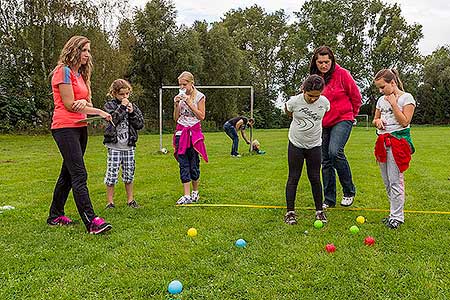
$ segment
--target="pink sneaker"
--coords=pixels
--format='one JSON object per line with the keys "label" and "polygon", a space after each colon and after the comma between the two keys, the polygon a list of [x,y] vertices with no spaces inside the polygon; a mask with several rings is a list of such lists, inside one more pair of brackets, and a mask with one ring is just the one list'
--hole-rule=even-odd
{"label": "pink sneaker", "polygon": [[69,218],[65,216],[60,216],[52,219],[51,218],[47,219],[47,224],[53,226],[54,226],[61,225],[59,226],[72,225],[73,223],[73,221]]}
{"label": "pink sneaker", "polygon": [[91,234],[99,234],[110,230],[111,228],[112,230],[112,225],[106,222],[101,218],[99,217],[95,217],[91,222],[89,226],[88,232]]}

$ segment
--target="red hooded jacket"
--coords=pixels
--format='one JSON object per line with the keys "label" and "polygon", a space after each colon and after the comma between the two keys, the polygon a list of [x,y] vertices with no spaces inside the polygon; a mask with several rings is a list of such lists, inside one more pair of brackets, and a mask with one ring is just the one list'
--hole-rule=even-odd
{"label": "red hooded jacket", "polygon": [[387,157],[386,147],[391,147],[392,152],[395,162],[398,167],[400,172],[402,173],[408,169],[411,158],[411,148],[407,140],[404,138],[399,139],[395,137],[388,133],[379,135],[376,141],[375,146],[374,153],[377,161],[381,163],[386,163]]}
{"label": "red hooded jacket", "polygon": [[335,69],[328,84],[327,83],[322,93],[330,102],[330,110],[325,115],[322,121],[322,126],[326,128],[333,126],[339,122],[347,120],[353,121],[359,112],[362,97],[358,87],[355,82],[350,73],[345,69],[336,64]]}

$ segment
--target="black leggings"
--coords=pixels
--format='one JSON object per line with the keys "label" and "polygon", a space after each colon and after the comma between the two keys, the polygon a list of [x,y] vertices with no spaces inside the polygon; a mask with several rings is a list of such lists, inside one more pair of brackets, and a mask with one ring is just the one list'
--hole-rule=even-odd
{"label": "black leggings", "polygon": [[288,150],[288,155],[289,175],[286,186],[286,196],[287,210],[292,212],[295,208],[295,201],[298,183],[301,176],[304,160],[306,160],[307,174],[310,182],[316,210],[322,210],[323,201],[322,186],[320,177],[321,157],[321,148],[320,146],[309,149],[299,148],[295,146],[289,141]]}
{"label": "black leggings", "polygon": [[86,226],[96,217],[91,202],[87,186],[87,174],[84,162],[83,156],[86,149],[88,137],[87,131],[87,127],[82,127],[78,128],[69,128],[53,129],[52,134],[63,158],[63,161],[59,177],[56,183],[53,195],[53,200],[50,208],[49,219],[64,215],[64,207],[71,189],[77,208],[82,220]]}

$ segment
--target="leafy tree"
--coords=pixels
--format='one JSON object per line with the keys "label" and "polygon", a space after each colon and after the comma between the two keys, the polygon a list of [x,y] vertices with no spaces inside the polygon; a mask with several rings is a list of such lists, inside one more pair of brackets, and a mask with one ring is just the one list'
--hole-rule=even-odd
{"label": "leafy tree", "polygon": [[224,26],[227,28],[235,43],[243,53],[243,82],[255,86],[255,109],[260,115],[256,118],[257,124],[262,127],[271,127],[274,123],[277,117],[275,103],[278,96],[277,78],[280,68],[279,57],[283,43],[281,42],[286,38],[287,24],[287,17],[283,10],[268,14],[260,7],[256,5],[249,8],[243,9],[231,10],[225,14],[223,21]]}
{"label": "leafy tree", "polygon": [[[56,0],[45,1],[41,0],[11,0],[0,2],[0,44],[1,52],[0,57],[3,63],[0,67],[0,83],[3,91],[8,86],[8,91],[15,100],[16,106],[20,108],[21,113],[19,118],[24,122],[30,124],[35,121],[49,122],[53,105],[50,87],[49,74],[56,64],[61,49],[69,37],[73,35],[84,35],[91,39],[95,62],[93,89],[94,103],[99,98],[103,99],[109,81],[120,73],[115,71],[117,66],[111,58],[116,56],[111,46],[108,32],[102,31],[99,21],[98,8],[94,1]],[[17,118],[8,117],[8,121],[12,127],[18,122]]]}
{"label": "leafy tree", "polygon": [[[203,70],[200,74],[201,82],[206,85],[239,85],[241,80],[242,62],[242,53],[235,45],[227,30],[222,23],[214,23],[208,31],[208,25],[204,22],[196,22],[193,27],[199,35],[200,39],[201,52],[204,62]],[[215,127],[219,127],[229,118],[249,111],[249,104],[250,94],[249,90],[227,90],[223,89],[219,90],[207,89],[207,118],[215,123]]]}
{"label": "leafy tree", "polygon": [[177,27],[175,22],[176,14],[174,5],[171,1],[163,0],[152,0],[146,4],[143,10],[138,10],[134,16],[133,21],[134,35],[136,39],[132,54],[131,69],[131,80],[141,85],[143,89],[143,94],[138,100],[138,104],[148,117],[158,119],[158,110],[159,88],[164,84],[174,82],[174,78],[176,78],[175,67],[177,43],[176,36]]}
{"label": "leafy tree", "polygon": [[312,43],[311,36],[308,32],[307,28],[301,24],[292,24],[287,31],[287,38],[283,40],[283,44],[281,48],[279,57],[280,61],[280,69],[277,75],[278,80],[277,83],[280,87],[281,96],[283,100],[287,100],[289,97],[299,93],[300,87],[302,83],[309,73],[310,54],[307,47]]}
{"label": "leafy tree", "polygon": [[448,124],[450,121],[450,46],[445,46],[436,50],[425,59],[423,71],[423,82],[420,86],[417,92],[416,99],[418,103],[415,114],[414,119],[417,123],[439,124]]}

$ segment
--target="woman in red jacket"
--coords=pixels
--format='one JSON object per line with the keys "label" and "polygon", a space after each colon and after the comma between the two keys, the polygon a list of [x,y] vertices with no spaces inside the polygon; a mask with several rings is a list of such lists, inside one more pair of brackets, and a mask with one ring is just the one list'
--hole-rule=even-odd
{"label": "woman in red jacket", "polygon": [[354,80],[348,71],[337,64],[332,50],[326,46],[322,46],[315,49],[310,66],[310,74],[316,74],[322,76],[325,81],[325,87],[322,93],[330,102],[330,109],[325,115],[322,122],[323,129],[322,134],[322,173],[324,188],[324,208],[336,206],[336,171],[343,190],[342,206],[348,206],[352,205],[356,191],[353,181],[350,167],[344,152],[344,148],[350,136],[354,120],[360,109],[362,96]]}

